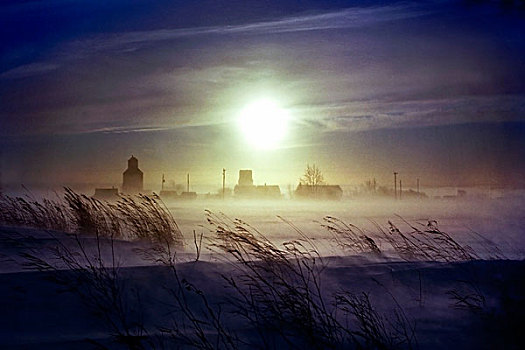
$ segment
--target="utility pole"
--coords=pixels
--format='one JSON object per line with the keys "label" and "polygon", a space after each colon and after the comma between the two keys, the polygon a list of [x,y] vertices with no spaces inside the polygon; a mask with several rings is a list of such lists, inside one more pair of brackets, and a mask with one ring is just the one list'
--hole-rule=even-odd
{"label": "utility pole", "polygon": [[188,172],[187,177],[187,192],[189,192],[190,184],[190,175]]}
{"label": "utility pole", "polygon": [[222,198],[224,201],[225,195],[225,173],[226,171],[223,167],[222,174]]}
{"label": "utility pole", "polygon": [[394,171],[393,173],[394,175],[394,196],[397,201],[397,177],[398,173]]}
{"label": "utility pole", "polygon": [[399,180],[400,189],[399,198],[401,201],[402,197],[402,182],[403,181]]}

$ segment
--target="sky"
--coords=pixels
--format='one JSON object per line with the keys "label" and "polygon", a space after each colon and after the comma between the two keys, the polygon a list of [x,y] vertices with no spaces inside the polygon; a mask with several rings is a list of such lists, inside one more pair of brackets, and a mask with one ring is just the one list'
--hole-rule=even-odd
{"label": "sky", "polygon": [[[390,185],[393,171],[397,171],[407,187],[414,186],[418,177],[424,186],[525,186],[525,3],[501,5],[499,1],[323,1],[305,0],[107,1],[48,0],[44,1],[3,1],[0,5],[0,159],[2,186],[59,186],[63,185],[120,186],[128,157],[137,156],[148,189],[159,189],[162,173],[168,181],[184,183],[188,172],[196,189],[220,188],[223,167],[227,172],[227,185],[234,186],[239,169],[253,169],[256,184],[296,185],[307,164],[318,164],[328,184],[359,184],[371,178]],[[249,104],[262,98],[274,101],[290,115],[287,133],[273,149],[258,149],[249,143],[238,124],[239,113]]]}

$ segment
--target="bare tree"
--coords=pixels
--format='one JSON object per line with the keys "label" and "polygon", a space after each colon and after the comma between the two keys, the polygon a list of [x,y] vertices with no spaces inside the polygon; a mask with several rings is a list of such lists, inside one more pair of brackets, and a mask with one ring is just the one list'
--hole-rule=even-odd
{"label": "bare tree", "polygon": [[323,183],[324,179],[323,175],[320,169],[314,164],[311,167],[308,163],[305,172],[302,177],[300,181],[302,185],[304,185],[311,186],[315,188]]}

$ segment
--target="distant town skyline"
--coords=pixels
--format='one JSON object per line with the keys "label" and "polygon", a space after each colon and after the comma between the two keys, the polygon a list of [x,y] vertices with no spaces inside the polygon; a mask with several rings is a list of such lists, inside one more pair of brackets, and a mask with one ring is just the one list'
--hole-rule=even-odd
{"label": "distant town skyline", "polygon": [[[0,33],[0,167],[3,186],[16,185],[54,187],[73,184],[119,185],[126,161],[132,154],[139,158],[146,188],[159,189],[162,174],[182,184],[189,172],[195,185],[221,188],[223,167],[227,170],[227,186],[234,186],[239,169],[252,169],[256,184],[297,185],[307,163],[319,165],[328,184],[356,185],[374,177],[383,185],[391,184],[392,171],[398,171],[405,187],[414,188],[418,177],[424,186],[525,186],[525,40],[525,13],[523,6],[505,7],[495,2],[432,1],[428,2],[334,1],[266,1],[216,1],[192,2],[113,1],[106,4],[76,1],[4,2],[0,5],[0,18],[4,28]],[[286,129],[271,148],[259,148],[248,142],[239,123],[239,113],[261,98],[273,101],[290,117]]]}

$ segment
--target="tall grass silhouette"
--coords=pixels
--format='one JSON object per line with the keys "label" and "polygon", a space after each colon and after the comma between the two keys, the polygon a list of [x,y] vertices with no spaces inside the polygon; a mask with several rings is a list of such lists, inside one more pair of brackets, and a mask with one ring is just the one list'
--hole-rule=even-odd
{"label": "tall grass silhouette", "polygon": [[[174,218],[161,201],[155,196],[122,197],[114,203],[103,202],[65,189],[63,199],[37,201],[29,198],[2,196],[0,200],[0,222],[5,225],[32,227],[47,230],[54,243],[50,248],[51,254],[43,257],[33,251],[23,253],[26,266],[48,273],[54,281],[78,293],[106,324],[113,339],[130,349],[181,348],[212,349],[260,348],[315,349],[417,349],[417,340],[414,326],[392,294],[387,291],[391,298],[389,312],[377,310],[370,294],[348,291],[328,292],[322,280],[327,263],[314,242],[289,220],[279,218],[295,232],[295,238],[278,245],[245,221],[209,211],[205,212],[209,230],[206,236],[193,234],[198,256],[193,263],[198,263],[203,243],[234,268],[235,273],[223,273],[222,279],[229,291],[227,307],[208,298],[205,291],[180,272],[177,252],[183,243],[183,236]],[[370,232],[336,218],[326,216],[320,226],[331,233],[336,245],[353,254],[372,254],[376,257],[386,258],[385,246],[390,246],[400,259],[409,261],[460,262],[481,259],[470,246],[461,244],[449,234],[439,229],[435,220],[423,225],[413,225],[403,220],[409,229],[403,230],[390,220],[386,229],[376,224],[377,232]],[[120,273],[120,265],[115,256],[115,239],[137,240],[146,243],[137,251],[145,258],[167,267],[170,273],[163,287],[168,291],[169,299],[162,302],[175,310],[172,322],[147,326],[142,323],[139,309],[128,306],[134,303]],[[457,288],[448,293],[457,307],[480,310],[484,307],[483,294],[467,294]],[[228,328],[226,318],[241,316],[248,328],[256,333],[256,339]],[[67,244],[55,235],[56,231],[68,232],[73,244]]]}
{"label": "tall grass silhouette", "polygon": [[45,198],[40,201],[30,197],[12,197],[4,194],[0,195],[0,223],[6,225],[29,227],[85,235],[89,235],[136,240],[147,240],[156,243],[169,241],[177,245],[182,245],[183,241],[182,233],[172,215],[158,196],[139,195],[135,196],[121,196],[116,202],[106,202],[77,193],[69,188],[64,188],[63,199],[58,196],[54,200]]}

